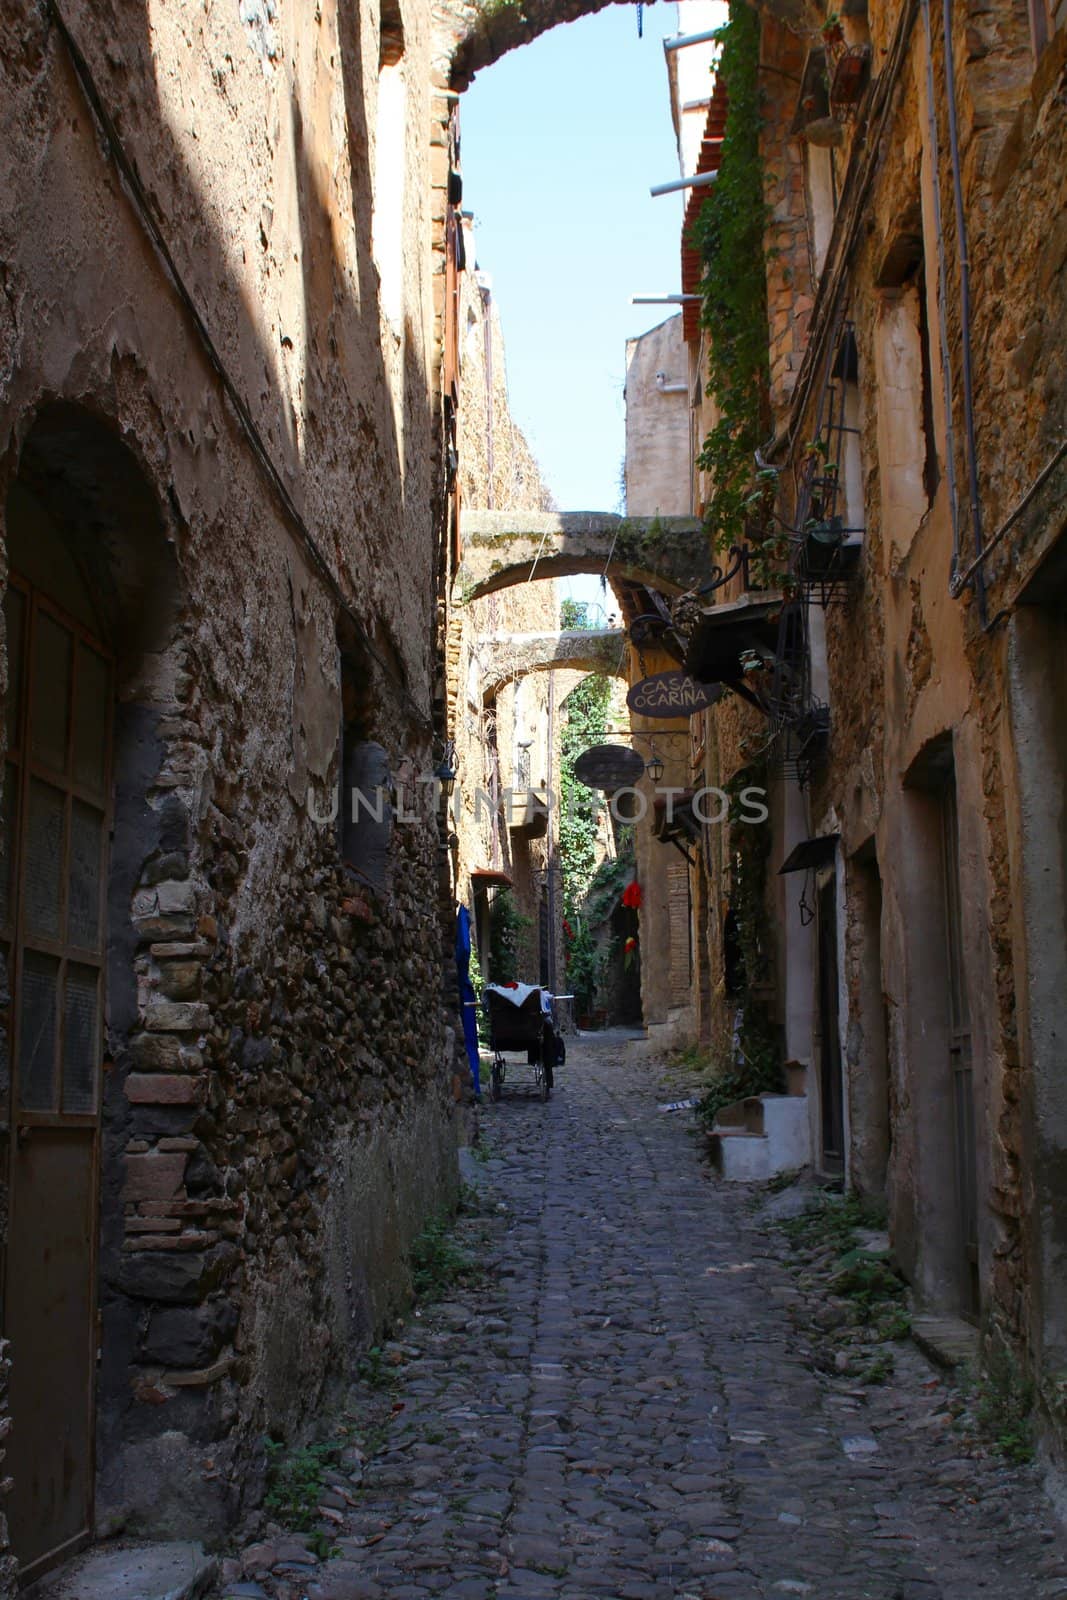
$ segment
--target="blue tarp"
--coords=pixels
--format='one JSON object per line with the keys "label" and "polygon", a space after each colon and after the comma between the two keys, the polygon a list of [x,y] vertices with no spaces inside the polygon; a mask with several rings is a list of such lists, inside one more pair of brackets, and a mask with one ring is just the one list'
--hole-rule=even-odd
{"label": "blue tarp", "polygon": [[477,1011],[473,1003],[476,997],[470,975],[471,937],[469,912],[465,906],[460,906],[457,915],[456,939],[455,948],[458,982],[464,1038],[472,1075],[475,1094],[480,1096],[480,1080]]}

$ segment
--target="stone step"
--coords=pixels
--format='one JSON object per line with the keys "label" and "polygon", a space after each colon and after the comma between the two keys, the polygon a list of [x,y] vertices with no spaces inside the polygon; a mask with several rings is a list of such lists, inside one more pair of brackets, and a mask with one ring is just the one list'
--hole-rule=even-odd
{"label": "stone step", "polygon": [[764,1134],[751,1132],[741,1127],[715,1127],[708,1135],[709,1157],[714,1168],[726,1181],[753,1182],[761,1181],[772,1175],[769,1166],[770,1142]]}
{"label": "stone step", "polygon": [[[780,1095],[766,1094],[731,1104],[720,1111],[709,1136],[709,1151],[712,1163],[724,1178],[734,1181],[756,1181],[809,1165],[811,1159],[807,1100],[805,1095],[786,1094]],[[759,1149],[734,1144],[740,1139],[764,1142]]]}
{"label": "stone step", "polygon": [[66,1563],[26,1591],[26,1600],[201,1600],[217,1579],[218,1567],[215,1557],[206,1555],[202,1546],[195,1542],[141,1543],[111,1541],[94,1547]]}
{"label": "stone step", "polygon": [[761,1134],[765,1133],[763,1099],[759,1095],[746,1098],[742,1103],[744,1111],[745,1127],[750,1133]]}
{"label": "stone step", "polygon": [[977,1365],[979,1349],[979,1335],[976,1327],[957,1318],[947,1316],[919,1315],[911,1319],[911,1330],[914,1341],[928,1358],[943,1367],[950,1369],[965,1365]]}
{"label": "stone step", "polygon": [[716,1113],[715,1128],[746,1128],[746,1121],[745,1102],[739,1101],[723,1107]]}

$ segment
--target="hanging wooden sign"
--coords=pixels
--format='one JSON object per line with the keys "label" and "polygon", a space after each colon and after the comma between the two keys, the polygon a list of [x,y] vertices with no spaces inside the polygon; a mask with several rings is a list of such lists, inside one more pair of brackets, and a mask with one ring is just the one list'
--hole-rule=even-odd
{"label": "hanging wooden sign", "polygon": [[630,747],[616,744],[603,744],[587,749],[578,756],[574,764],[575,775],[584,785],[611,793],[617,790],[635,785],[644,774],[645,762],[641,755]]}
{"label": "hanging wooden sign", "polygon": [[691,716],[717,702],[723,693],[723,686],[719,683],[702,683],[682,670],[670,670],[648,676],[632,686],[627,693],[627,705],[634,713],[651,718],[677,718]]}

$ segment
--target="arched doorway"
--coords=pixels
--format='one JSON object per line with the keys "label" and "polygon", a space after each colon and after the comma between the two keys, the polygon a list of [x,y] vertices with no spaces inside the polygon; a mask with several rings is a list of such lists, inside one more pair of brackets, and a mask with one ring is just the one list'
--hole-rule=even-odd
{"label": "arched doorway", "polygon": [[98,1252],[109,961],[109,852],[115,810],[115,692],[152,628],[150,560],[159,558],[160,540],[142,540],[147,518],[158,536],[160,525],[148,488],[131,456],[102,424],[72,407],[56,405],[41,414],[26,440],[4,510],[9,577],[4,600],[8,666],[0,932],[7,976],[8,1222],[3,1281],[4,1333],[11,1347],[8,1517],[12,1547],[24,1576],[31,1576],[87,1540],[92,1526],[97,1357],[100,1346]]}

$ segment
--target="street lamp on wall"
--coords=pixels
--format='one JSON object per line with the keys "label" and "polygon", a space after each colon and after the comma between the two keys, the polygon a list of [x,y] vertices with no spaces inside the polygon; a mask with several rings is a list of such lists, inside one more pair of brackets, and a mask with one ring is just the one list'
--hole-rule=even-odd
{"label": "street lamp on wall", "polygon": [[654,749],[652,755],[647,763],[645,770],[654,785],[658,785],[664,775],[666,765]]}
{"label": "street lamp on wall", "polygon": [[435,769],[434,775],[441,785],[442,791],[446,798],[451,798],[454,790],[456,778],[456,753],[454,741],[448,740],[445,745],[442,758]]}

